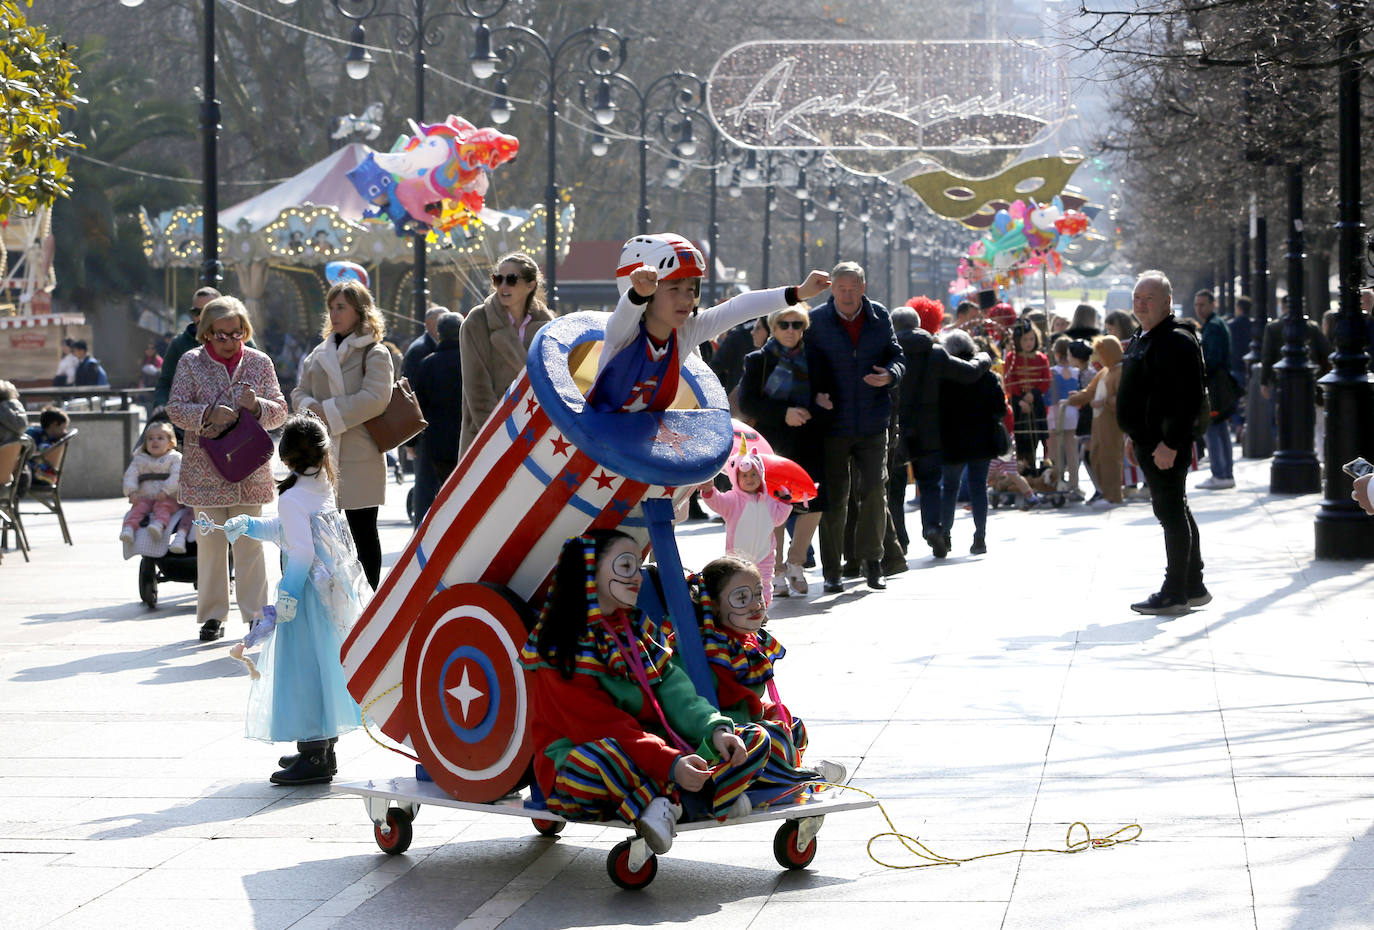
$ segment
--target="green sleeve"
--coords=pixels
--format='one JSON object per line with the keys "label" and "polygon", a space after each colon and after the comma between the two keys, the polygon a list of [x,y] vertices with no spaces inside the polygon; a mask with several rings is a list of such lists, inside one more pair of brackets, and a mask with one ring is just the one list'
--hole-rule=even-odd
{"label": "green sleeve", "polygon": [[711,735],[716,728],[723,727],[734,731],[731,719],[720,713],[705,699],[698,694],[690,678],[680,666],[678,657],[674,655],[664,670],[664,674],[655,688],[656,697],[670,726],[688,742],[698,744],[697,753],[708,761],[715,761],[717,755],[711,743]]}

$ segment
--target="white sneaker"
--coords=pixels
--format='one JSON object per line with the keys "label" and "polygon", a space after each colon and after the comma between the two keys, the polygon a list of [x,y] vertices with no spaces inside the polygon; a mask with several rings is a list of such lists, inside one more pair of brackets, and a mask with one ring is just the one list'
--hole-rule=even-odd
{"label": "white sneaker", "polygon": [[187,549],[187,534],[178,530],[173,535],[169,544],[169,552],[176,554],[184,554]]}
{"label": "white sneaker", "polygon": [[124,525],[118,537],[120,541],[131,546],[134,539],[134,530],[130,527]]}
{"label": "white sneaker", "polygon": [[786,581],[797,594],[808,594],[808,583],[805,575],[803,565],[788,562],[785,567],[785,577]]}
{"label": "white sneaker", "polygon": [[813,763],[808,763],[808,767],[817,772],[822,781],[832,784],[845,784],[847,779],[847,769],[843,764],[828,760],[819,760]]}
{"label": "white sneaker", "polygon": [[1090,505],[1091,509],[1099,511],[1105,511],[1120,506],[1120,504],[1110,501],[1104,497],[1097,500]]}
{"label": "white sneaker", "polygon": [[660,855],[668,852],[672,845],[676,820],[673,807],[665,797],[655,797],[649,803],[635,824],[636,831],[654,853]]}
{"label": "white sneaker", "polygon": [[782,577],[774,577],[772,581],[772,596],[775,598],[788,597],[790,593],[786,579]]}
{"label": "white sneaker", "polygon": [[1204,487],[1208,489],[1230,489],[1235,487],[1235,483],[1234,479],[1213,477],[1204,482],[1200,483],[1197,487]]}
{"label": "white sneaker", "polygon": [[156,522],[150,522],[147,528],[149,538],[155,543],[160,542],[164,535],[165,529],[163,524]]}
{"label": "white sneaker", "polygon": [[742,792],[726,813],[724,819],[731,820],[747,816],[753,812],[752,804],[746,793]]}

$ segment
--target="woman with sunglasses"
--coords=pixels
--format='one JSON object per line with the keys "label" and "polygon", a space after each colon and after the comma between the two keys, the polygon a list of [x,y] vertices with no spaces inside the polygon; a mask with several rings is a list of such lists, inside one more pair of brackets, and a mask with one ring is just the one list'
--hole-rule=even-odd
{"label": "woman with sunglasses", "polygon": [[[815,480],[823,474],[821,454],[829,411],[816,406],[813,399],[818,393],[831,393],[832,386],[814,384],[808,369],[803,336],[809,324],[808,308],[804,303],[773,312],[766,318],[771,335],[762,348],[746,355],[739,390],[740,409],[777,453],[796,462]],[[817,481],[821,493],[788,521],[793,535],[790,550],[783,547],[780,528],[775,548],[774,596],[787,596],[789,589],[803,595],[809,590],[803,567],[824,508],[825,483]]]}
{"label": "woman with sunglasses", "polygon": [[[252,335],[252,325],[244,305],[235,297],[218,297],[205,304],[197,321],[196,337],[200,345],[180,356],[166,407],[167,417],[185,433],[178,501],[206,513],[217,525],[236,515],[261,516],[262,507],[276,498],[269,462],[236,483],[225,479],[216,469],[200,444],[200,436],[218,436],[243,416],[254,416],[265,429],[272,430],[285,423],[287,408],[271,358],[246,344]],[[198,539],[196,620],[201,624],[199,639],[206,642],[222,638],[229,609],[228,543],[223,533],[212,533]],[[247,623],[270,601],[261,543],[244,536],[234,543],[235,588],[241,615]]]}
{"label": "woman with sunglasses", "polygon": [[329,429],[338,476],[337,501],[349,524],[365,576],[375,591],[380,579],[382,555],[377,526],[378,508],[384,503],[387,480],[386,451],[379,448],[363,424],[384,412],[390,400],[394,375],[393,356],[384,343],[385,323],[367,288],[360,281],[348,279],[333,285],[326,295],[327,312],[322,331],[323,341],[306,357],[299,382],[292,395],[293,408],[319,416]]}
{"label": "woman with sunglasses", "polygon": [[460,332],[460,353],[462,361],[462,422],[458,453],[461,458],[502,396],[524,367],[528,349],[539,329],[554,317],[545,303],[542,278],[535,260],[524,252],[514,252],[501,257],[491,278],[492,289],[485,301],[467,314]]}

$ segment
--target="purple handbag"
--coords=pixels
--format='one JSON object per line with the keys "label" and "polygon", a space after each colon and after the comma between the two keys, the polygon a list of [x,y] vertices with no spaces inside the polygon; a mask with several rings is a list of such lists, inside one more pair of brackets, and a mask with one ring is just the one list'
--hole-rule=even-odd
{"label": "purple handbag", "polygon": [[217,437],[212,438],[201,435],[199,442],[216,471],[227,481],[235,484],[245,479],[269,462],[274,452],[274,447],[271,437],[254,416],[240,414],[238,420]]}

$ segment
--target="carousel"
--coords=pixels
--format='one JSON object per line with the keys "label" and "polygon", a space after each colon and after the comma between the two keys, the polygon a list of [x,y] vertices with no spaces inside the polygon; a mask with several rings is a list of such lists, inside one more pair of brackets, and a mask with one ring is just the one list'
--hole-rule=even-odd
{"label": "carousel", "polygon": [[[365,162],[374,151],[356,142],[340,149],[291,178],[219,213],[219,237],[227,289],[243,300],[254,320],[257,344],[277,360],[279,376],[293,381],[298,361],[316,341],[327,287],[323,266],[332,261],[353,261],[368,268],[376,299],[401,341],[411,338],[413,321],[412,238],[399,234],[386,217],[369,217],[377,208],[363,198],[347,175]],[[486,297],[486,273],[499,254],[518,249],[538,254],[545,240],[545,210],[541,204],[530,209],[502,211],[483,206],[467,225],[427,232],[429,287],[437,302],[466,308]],[[202,216],[200,206],[184,206],[153,216],[141,210],[145,255],[153,267],[197,269],[201,266]],[[566,255],[574,221],[574,205],[565,202],[556,220],[559,255]],[[186,294],[168,293],[168,306],[188,306],[193,284]]]}

